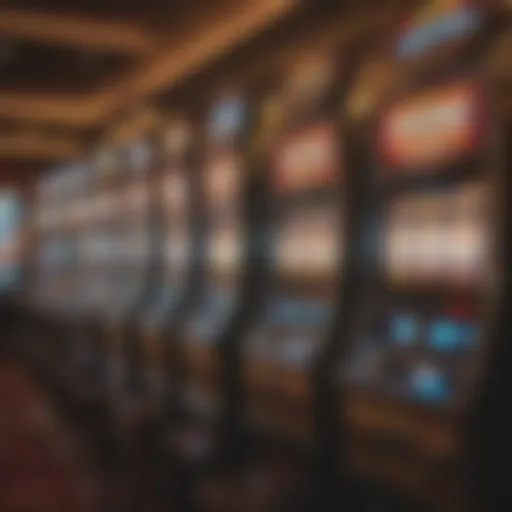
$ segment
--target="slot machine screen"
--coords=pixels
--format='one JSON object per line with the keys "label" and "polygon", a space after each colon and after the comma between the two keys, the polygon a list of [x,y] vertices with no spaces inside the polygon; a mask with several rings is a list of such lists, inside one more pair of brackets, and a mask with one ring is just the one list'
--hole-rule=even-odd
{"label": "slot machine screen", "polygon": [[0,293],[15,287],[18,280],[20,268],[20,251],[21,208],[20,201],[15,193],[1,192],[0,195]]}
{"label": "slot machine screen", "polygon": [[190,220],[188,215],[189,191],[189,184],[184,170],[180,168],[173,168],[168,170],[164,177],[163,188],[163,204],[164,214],[166,218],[166,227],[168,234],[165,245],[165,259],[168,271],[178,277],[184,277],[190,254],[191,235],[190,230]]}
{"label": "slot machine screen", "polygon": [[236,272],[241,261],[242,251],[242,228],[238,212],[240,208],[240,175],[241,163],[236,153],[230,149],[213,155],[207,167],[205,177],[205,191],[209,208],[210,235],[208,246],[208,261],[211,266],[212,270],[225,274],[232,274]]}
{"label": "slot machine screen", "polygon": [[[281,143],[276,153],[274,163],[274,185],[276,193],[285,195],[293,201],[293,197],[305,194],[309,196],[308,200],[282,213],[274,229],[275,247],[275,264],[278,272],[291,275],[322,277],[331,275],[335,270],[341,250],[339,236],[335,235],[341,228],[339,218],[339,205],[321,194],[329,194],[328,190],[335,190],[338,179],[340,162],[337,133],[334,123],[328,122],[319,122],[288,135]],[[315,198],[317,191],[321,195]]]}
{"label": "slot machine screen", "polygon": [[164,205],[170,217],[179,216],[180,220],[185,220],[186,215],[185,215],[188,197],[187,184],[183,171],[179,170],[169,172],[165,177],[163,185]]}
{"label": "slot machine screen", "polygon": [[213,156],[207,166],[205,177],[206,192],[208,201],[213,207],[217,207],[225,209],[231,209],[238,204],[238,195],[240,184],[239,176],[240,162],[236,154],[232,151],[228,150]]}
{"label": "slot machine screen", "polygon": [[309,126],[286,138],[280,146],[275,157],[274,168],[275,187],[277,191],[288,193],[312,189],[331,184],[336,181],[339,162],[339,152],[336,129],[332,123],[325,122]]}
{"label": "slot machine screen", "polygon": [[284,218],[279,225],[275,234],[277,240],[276,253],[276,262],[277,270],[286,274],[319,276],[332,275],[339,261],[340,247],[340,239],[333,235],[339,227],[339,216],[336,206],[318,204],[318,205],[305,207]]}
{"label": "slot machine screen", "polygon": [[462,284],[473,285],[482,283],[489,265],[489,221],[487,217],[489,198],[489,191],[483,183],[470,183],[435,192],[420,192],[400,195],[392,200],[387,208],[383,230],[384,236],[381,259],[385,274],[391,282],[402,284],[448,283],[452,285]]}
{"label": "slot machine screen", "polygon": [[222,272],[232,272],[238,267],[241,260],[241,250],[239,222],[235,219],[230,220],[230,222],[225,224],[214,231],[211,236],[209,247],[209,261],[213,268]]}
{"label": "slot machine screen", "polygon": [[483,2],[476,0],[429,0],[422,3],[422,8],[418,9],[407,21],[397,41],[397,53],[400,58],[411,59],[421,54],[441,47],[455,41],[470,37],[474,34],[482,24],[484,19],[482,9],[487,2]]}
{"label": "slot machine screen", "polygon": [[480,87],[470,82],[453,83],[414,95],[393,105],[383,116],[378,126],[377,141],[379,155],[385,164],[384,171],[395,174],[416,174],[420,172],[432,172],[433,167],[441,163],[445,165],[464,157],[470,157],[477,147],[484,127]]}

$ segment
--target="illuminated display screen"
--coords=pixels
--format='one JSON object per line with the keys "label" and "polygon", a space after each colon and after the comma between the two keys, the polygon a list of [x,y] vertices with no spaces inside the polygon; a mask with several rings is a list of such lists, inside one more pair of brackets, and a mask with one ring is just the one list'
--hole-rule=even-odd
{"label": "illuminated display screen", "polygon": [[342,238],[338,235],[341,228],[336,207],[325,206],[312,208],[303,207],[286,218],[278,225],[275,235],[276,239],[276,263],[279,270],[285,273],[309,275],[331,275],[336,270],[342,250],[340,246]]}
{"label": "illuminated display screen", "polygon": [[184,268],[189,258],[190,248],[190,240],[188,231],[185,230],[181,231],[173,231],[170,235],[166,245],[165,255],[168,266],[178,269]]}
{"label": "illuminated display screen", "polygon": [[227,152],[215,156],[209,161],[205,176],[205,183],[207,199],[211,205],[230,206],[238,198],[239,190],[239,183],[238,174],[240,170],[240,163],[233,152]]}
{"label": "illuminated display screen", "polygon": [[0,194],[0,291],[15,285],[18,275],[20,263],[20,230],[21,218],[20,203],[17,196],[9,193]]}
{"label": "illuminated display screen", "polygon": [[267,310],[267,319],[270,324],[280,326],[284,326],[299,325],[303,327],[308,326],[316,327],[326,325],[331,320],[333,312],[333,308],[331,303],[320,300],[305,300],[278,298],[269,303]]}
{"label": "illuminated display screen", "polygon": [[423,402],[440,403],[457,399],[460,390],[459,381],[468,361],[479,347],[482,340],[481,308],[477,299],[462,295],[443,294],[426,301],[424,296],[413,298],[408,296],[398,300],[376,300],[377,307],[367,306],[366,315],[361,323],[357,341],[346,371],[354,381],[391,394]]}
{"label": "illuminated display screen", "polygon": [[162,192],[165,209],[168,211],[169,215],[176,214],[182,214],[186,210],[188,198],[188,184],[184,174],[181,170],[170,170],[164,178]]}
{"label": "illuminated display screen", "polygon": [[246,105],[243,98],[236,96],[226,96],[219,101],[213,108],[209,122],[209,133],[216,138],[223,139],[234,135],[240,132],[243,128],[246,121]]}
{"label": "illuminated display screen", "polygon": [[214,230],[211,236],[208,249],[209,255],[209,262],[215,269],[222,270],[233,271],[238,267],[241,260],[242,241],[240,235],[240,231],[235,223],[225,224],[222,228]]}
{"label": "illuminated display screen", "polygon": [[316,354],[322,339],[333,317],[334,309],[332,302],[318,299],[304,299],[282,296],[271,300],[266,304],[265,318],[250,337],[249,342],[245,348],[250,356],[260,358],[278,360],[285,364],[308,367]]}
{"label": "illuminated display screen", "polygon": [[479,9],[471,5],[471,1],[465,0],[430,0],[409,20],[397,43],[397,55],[403,58],[410,58],[439,46],[473,34],[480,26],[484,19]]}
{"label": "illuminated display screen", "polygon": [[438,164],[448,163],[459,158],[472,154],[478,145],[482,130],[482,115],[479,89],[470,83],[460,82],[447,85],[415,95],[399,102],[386,113],[379,124],[377,137],[379,154],[383,162],[397,172],[413,172]]}
{"label": "illuminated display screen", "polygon": [[331,184],[337,180],[340,162],[337,135],[334,125],[330,123],[321,123],[306,128],[289,136],[284,140],[276,154],[274,163],[275,175],[275,185],[277,189],[287,192],[300,191],[307,189],[313,189]]}
{"label": "illuminated display screen", "polygon": [[382,262],[388,277],[395,282],[418,282],[477,283],[483,281],[489,262],[490,244],[488,219],[486,213],[489,199],[487,187],[477,184],[470,184],[439,193],[410,194],[397,197],[389,206],[385,228]]}

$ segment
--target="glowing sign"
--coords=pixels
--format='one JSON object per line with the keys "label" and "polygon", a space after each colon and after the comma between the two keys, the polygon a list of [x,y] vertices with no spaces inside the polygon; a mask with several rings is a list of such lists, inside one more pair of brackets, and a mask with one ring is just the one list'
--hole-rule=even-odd
{"label": "glowing sign", "polygon": [[479,90],[470,83],[461,82],[443,86],[432,91],[418,94],[404,100],[395,105],[384,115],[378,128],[378,150],[383,161],[399,171],[413,170],[451,161],[471,153],[477,146],[481,133],[481,106]]}
{"label": "glowing sign", "polygon": [[311,126],[292,135],[285,140],[277,153],[275,162],[276,184],[278,188],[288,191],[300,190],[319,187],[336,181],[339,164],[339,148],[335,130],[333,125],[328,123]]}
{"label": "glowing sign", "polygon": [[430,0],[426,6],[410,19],[397,43],[397,55],[402,58],[410,58],[439,46],[475,33],[482,24],[483,20],[482,12],[477,8],[469,6],[466,0]]}

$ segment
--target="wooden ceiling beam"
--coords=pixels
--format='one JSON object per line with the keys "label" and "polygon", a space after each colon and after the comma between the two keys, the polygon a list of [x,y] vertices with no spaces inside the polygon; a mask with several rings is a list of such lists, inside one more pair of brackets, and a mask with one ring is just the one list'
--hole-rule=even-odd
{"label": "wooden ceiling beam", "polygon": [[77,156],[84,150],[84,146],[81,141],[70,137],[58,137],[37,133],[24,132],[10,133],[0,133],[0,158],[4,159],[35,160],[53,160],[64,159]]}
{"label": "wooden ceiling beam", "polygon": [[0,8],[0,34],[4,37],[43,43],[83,48],[89,50],[103,51],[124,54],[144,55],[152,51],[155,47],[155,40],[148,31],[134,23],[98,20],[84,17],[59,14],[37,13],[14,9]]}
{"label": "wooden ceiling beam", "polygon": [[295,0],[248,0],[244,2],[230,3],[225,12],[219,11],[218,5],[212,4],[215,9],[210,16],[203,16],[200,23],[196,23],[182,34],[167,41],[149,62],[142,65],[132,72],[100,91],[82,95],[66,95],[29,94],[12,92],[0,93],[0,117],[81,127],[87,127],[100,125],[116,112],[139,101],[152,94],[167,87],[193,72],[210,59],[229,49],[275,21],[291,9],[295,4]]}
{"label": "wooden ceiling beam", "polygon": [[185,34],[179,34],[170,38],[148,63],[144,63],[137,69],[118,83],[112,92],[112,100],[119,93],[124,93],[128,97],[139,97],[158,92],[168,87],[201,68],[204,64],[238,45],[274,23],[288,13],[297,5],[297,0],[246,0],[242,2],[228,2],[221,12],[217,4],[212,4],[212,12],[204,13],[195,23],[191,22]]}
{"label": "wooden ceiling beam", "polygon": [[103,106],[97,100],[96,95],[84,94],[69,95],[40,93],[21,93],[13,91],[2,91],[0,95],[0,118],[13,119],[34,123],[62,125],[79,128],[86,128],[95,124],[100,119]]}

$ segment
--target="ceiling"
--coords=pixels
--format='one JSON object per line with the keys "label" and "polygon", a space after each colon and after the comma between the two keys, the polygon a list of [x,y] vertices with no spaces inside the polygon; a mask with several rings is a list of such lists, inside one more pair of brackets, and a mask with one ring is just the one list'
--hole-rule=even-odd
{"label": "ceiling", "polygon": [[165,105],[171,97],[175,103],[213,83],[213,76],[226,76],[241,69],[249,75],[280,60],[286,51],[296,50],[298,40],[303,40],[306,27],[313,35],[313,39],[305,40],[305,47],[331,32],[348,39],[355,38],[362,26],[371,35],[387,20],[397,18],[397,12],[413,4],[408,0],[347,0],[341,2],[321,0],[144,0],[0,0],[0,183],[6,174],[23,176],[85,153],[94,141],[120,119],[128,117],[148,100]]}
{"label": "ceiling", "polygon": [[161,93],[205,63],[251,36],[278,22],[292,12],[298,2],[293,0],[190,0],[186,2],[162,0],[0,0],[0,179],[3,172],[36,170],[82,153],[113,118],[157,93]]}

